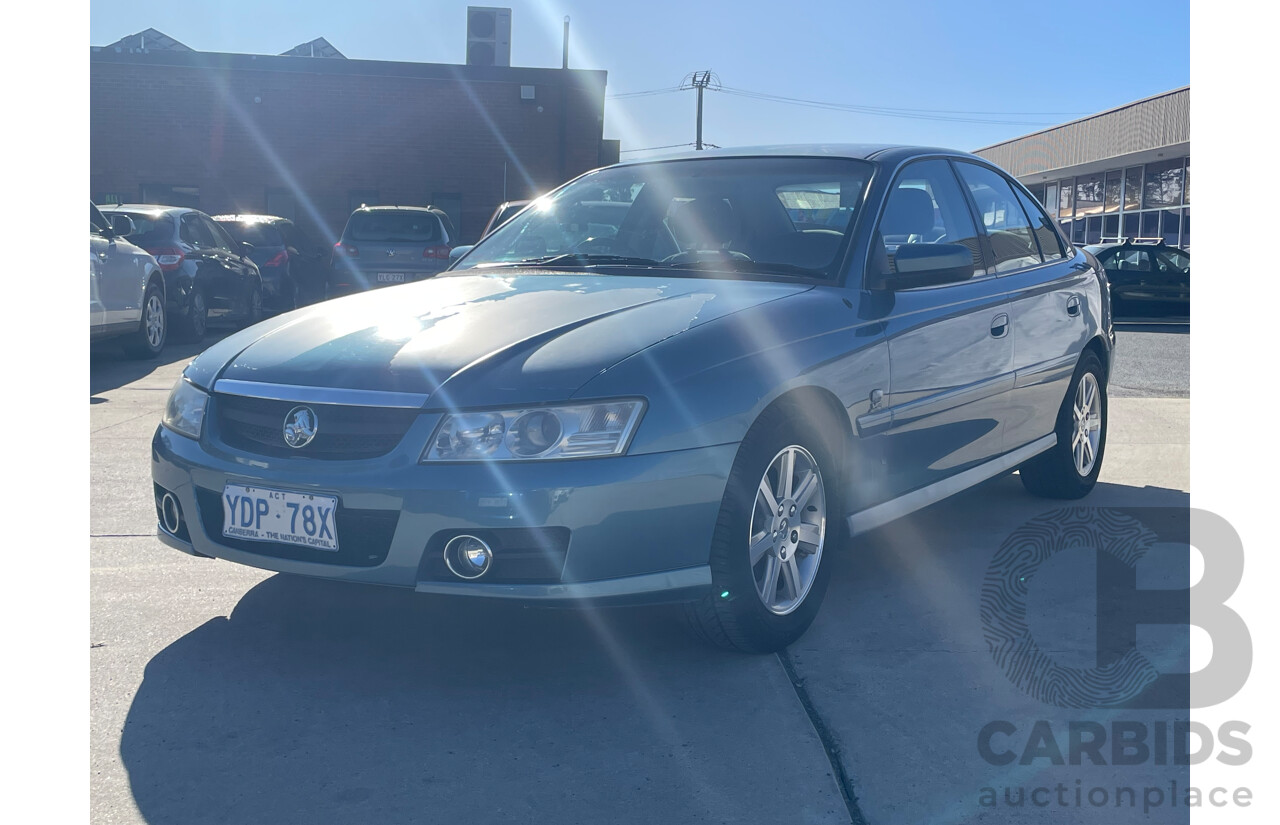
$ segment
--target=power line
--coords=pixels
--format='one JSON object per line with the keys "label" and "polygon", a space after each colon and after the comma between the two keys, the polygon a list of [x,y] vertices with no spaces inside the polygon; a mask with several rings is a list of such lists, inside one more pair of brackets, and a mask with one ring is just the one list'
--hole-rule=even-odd
{"label": "power line", "polygon": [[[966,110],[932,109],[904,107],[876,106],[865,104],[850,104],[824,103],[822,105],[841,106],[854,106],[879,110],[916,114],[962,115],[966,116],[979,115],[1020,116],[1069,116],[1091,114],[1088,112],[1062,112],[1058,111],[1022,112]],[[810,103],[823,103],[818,101],[808,101],[803,99],[725,86],[718,88],[728,91],[788,101],[794,101]]]}
{"label": "power line", "polygon": [[625,99],[673,93],[683,90],[678,86],[647,90],[634,92],[610,94],[606,95],[606,99]]}
{"label": "power line", "polygon": [[[949,112],[942,110],[917,110],[811,100],[757,92],[721,86],[711,90],[751,99],[799,106],[880,116],[922,120],[1007,125],[1041,126],[1054,125],[1048,122],[990,118],[967,116],[981,113]],[[1078,113],[991,113],[1018,116]]]}

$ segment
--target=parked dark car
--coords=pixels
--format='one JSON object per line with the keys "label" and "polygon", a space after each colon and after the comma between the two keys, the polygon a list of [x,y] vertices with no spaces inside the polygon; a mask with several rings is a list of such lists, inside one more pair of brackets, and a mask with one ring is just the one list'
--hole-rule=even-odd
{"label": "parked dark car", "polygon": [[151,358],[160,354],[166,342],[168,326],[165,304],[165,284],[162,272],[154,257],[125,238],[134,228],[131,221],[123,215],[116,216],[115,227],[91,202],[90,248],[91,292],[90,328],[92,340],[119,337],[127,354],[136,358]]}
{"label": "parked dark car", "polygon": [[198,341],[203,338],[211,320],[230,321],[244,327],[262,319],[263,284],[257,266],[249,257],[249,248],[232,239],[224,229],[203,212],[190,208],[153,205],[127,204],[100,207],[110,221],[114,215],[127,216],[134,226],[128,240],[153,255],[164,273],[169,319],[189,340]]}
{"label": "parked dark car", "polygon": [[1126,240],[1118,243],[1093,245],[1084,248],[1094,255],[1105,270],[1115,311],[1118,316],[1188,315],[1190,311],[1189,252],[1161,241],[1153,243],[1134,240]]}
{"label": "parked dark car", "polygon": [[[1107,384],[1114,343],[1107,292],[1093,257],[1073,247],[1022,184],[978,156],[929,147],[827,146],[707,151],[613,165],[570,181],[492,232],[440,277],[309,307],[222,340],[195,359],[176,383],[151,447],[160,540],[180,550],[289,573],[414,589],[417,593],[542,602],[677,601],[701,636],[732,649],[773,652],[795,641],[813,621],[831,578],[831,558],[859,535],[1013,469],[1033,495],[1077,500],[1092,490],[1102,467],[1108,423]],[[798,191],[807,209],[825,210],[821,226],[792,220]]]}
{"label": "parked dark car", "polygon": [[234,240],[251,245],[249,257],[257,264],[263,281],[264,308],[275,311],[287,311],[325,298],[328,258],[323,248],[314,242],[289,219],[274,216],[247,214],[214,216],[214,220],[226,230]]}
{"label": "parked dark car", "polygon": [[515,200],[502,203],[495,210],[491,216],[481,236],[483,238],[502,225],[531,202],[530,200]]}
{"label": "parked dark car", "polygon": [[362,206],[351,214],[339,241],[333,247],[327,294],[331,297],[433,277],[448,268],[451,248],[457,244],[457,236],[451,221],[443,210],[432,207],[390,206]]}

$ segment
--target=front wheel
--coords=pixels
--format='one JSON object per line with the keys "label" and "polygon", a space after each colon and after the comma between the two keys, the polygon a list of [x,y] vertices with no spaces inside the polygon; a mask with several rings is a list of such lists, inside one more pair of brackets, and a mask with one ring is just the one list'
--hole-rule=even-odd
{"label": "front wheel", "polygon": [[1096,483],[1101,469],[1106,443],[1108,408],[1105,377],[1101,361],[1094,352],[1085,352],[1073,376],[1069,391],[1060,408],[1055,429],[1057,440],[1055,446],[1023,465],[1019,472],[1024,487],[1034,495],[1050,498],[1077,499],[1087,495]]}
{"label": "front wheel", "polygon": [[243,329],[258,323],[263,319],[263,299],[261,289],[254,285],[247,297],[242,312],[238,328]]}
{"label": "front wheel", "polygon": [[208,318],[208,306],[203,292],[197,288],[190,294],[188,310],[182,324],[184,336],[189,342],[198,343],[204,338],[207,332]]}
{"label": "front wheel", "polygon": [[800,637],[814,620],[825,594],[829,578],[828,549],[837,543],[843,527],[839,511],[840,493],[839,449],[825,433],[833,432],[797,411],[779,407],[767,412],[746,437],[731,471],[712,542],[710,557],[713,591],[687,608],[686,615],[695,632],[717,646],[746,652],[769,653],[785,647]]}

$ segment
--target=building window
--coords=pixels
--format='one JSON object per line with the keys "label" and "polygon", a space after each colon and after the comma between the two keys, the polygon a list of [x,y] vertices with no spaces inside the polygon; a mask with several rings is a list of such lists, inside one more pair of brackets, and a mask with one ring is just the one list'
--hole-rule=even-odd
{"label": "building window", "polygon": [[1076,186],[1075,207],[1077,217],[1098,214],[1102,212],[1104,203],[1104,179],[1102,175],[1091,175],[1076,178]]}
{"label": "building window", "polygon": [[1073,243],[1080,245],[1085,244],[1086,232],[1086,222],[1082,219],[1078,219],[1072,222],[1071,235]]}
{"label": "building window", "polygon": [[1177,246],[1179,243],[1179,238],[1181,226],[1181,212],[1178,210],[1165,210],[1161,212],[1161,236],[1166,244]]}
{"label": "building window", "polygon": [[1147,164],[1143,194],[1143,208],[1157,208],[1181,205],[1183,184],[1183,158],[1151,164]]}
{"label": "building window", "polygon": [[1142,179],[1142,167],[1133,167],[1125,170],[1124,195],[1124,210],[1127,211],[1140,209],[1141,203]]}
{"label": "building window", "polygon": [[1102,232],[1104,242],[1116,239],[1120,237],[1120,215],[1114,214],[1104,216],[1103,234]]}
{"label": "building window", "polygon": [[1182,210],[1181,245],[1185,249],[1190,249],[1190,210],[1185,208]]}
{"label": "building window", "polygon": [[1057,215],[1057,209],[1058,193],[1059,189],[1056,183],[1047,184],[1044,190],[1044,196],[1041,200],[1041,204],[1048,210],[1051,215]]}
{"label": "building window", "polygon": [[1101,242],[1103,223],[1103,218],[1100,216],[1092,216],[1087,219],[1086,225],[1085,244],[1097,244]]}
{"label": "building window", "polygon": [[1108,213],[1118,212],[1121,206],[1122,174],[1121,170],[1113,170],[1106,173],[1105,180],[1105,202],[1104,211]]}
{"label": "building window", "polygon": [[1074,189],[1072,180],[1061,181],[1059,192],[1059,218],[1063,220],[1070,220],[1073,215],[1073,197]]}
{"label": "building window", "polygon": [[1186,160],[1186,164],[1184,173],[1183,190],[1183,200],[1184,204],[1190,204],[1190,167],[1189,156]]}
{"label": "building window", "polygon": [[1151,239],[1160,238],[1159,223],[1160,212],[1156,211],[1141,212],[1141,237]]}

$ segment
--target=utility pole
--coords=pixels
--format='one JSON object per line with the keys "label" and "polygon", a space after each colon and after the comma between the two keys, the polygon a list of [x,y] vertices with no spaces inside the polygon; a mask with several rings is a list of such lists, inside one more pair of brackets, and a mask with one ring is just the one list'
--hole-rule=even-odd
{"label": "utility pole", "polygon": [[690,83],[696,89],[697,99],[696,132],[695,150],[700,150],[704,149],[702,138],[703,100],[704,89],[711,83],[711,71],[693,72]]}

